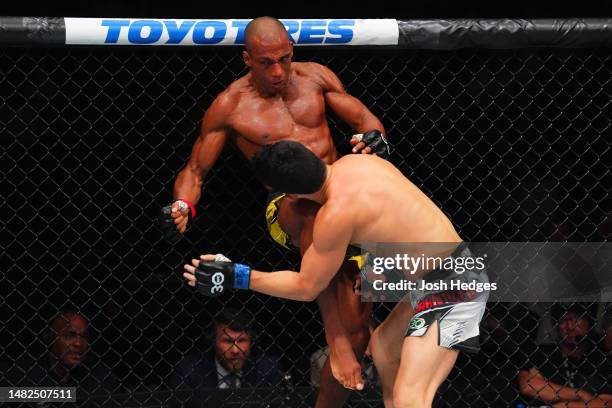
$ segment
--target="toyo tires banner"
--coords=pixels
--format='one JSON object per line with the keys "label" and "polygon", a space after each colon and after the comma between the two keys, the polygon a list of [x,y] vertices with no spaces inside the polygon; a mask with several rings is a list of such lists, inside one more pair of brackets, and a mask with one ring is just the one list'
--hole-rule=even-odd
{"label": "toyo tires banner", "polygon": [[[239,45],[244,43],[244,30],[250,20],[151,19],[91,18],[65,18],[66,44],[127,45]],[[397,20],[391,19],[282,19],[293,42],[298,45],[397,45],[399,33]]]}

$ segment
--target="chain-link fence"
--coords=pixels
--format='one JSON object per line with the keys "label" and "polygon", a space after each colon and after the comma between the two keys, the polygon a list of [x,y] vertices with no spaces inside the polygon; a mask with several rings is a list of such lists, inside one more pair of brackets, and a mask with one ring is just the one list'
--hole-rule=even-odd
{"label": "chain-link fence", "polygon": [[[174,247],[164,241],[154,222],[161,207],[170,201],[174,178],[189,156],[204,111],[217,94],[245,71],[238,49],[5,48],[0,51],[0,99],[2,191],[2,363],[3,385],[43,385],[42,378],[60,384],[78,384],[84,406],[130,406],[147,407],[189,404],[196,406],[312,406],[317,390],[311,383],[311,356],[326,345],[317,304],[285,301],[245,291],[216,299],[204,299],[183,283],[181,264],[200,253],[215,251],[265,270],[298,266],[300,257],[274,244],[266,232],[264,219],[265,193],[234,146],[228,146],[207,178],[197,218],[183,240]],[[362,100],[384,123],[394,150],[390,160],[428,194],[447,213],[466,241],[599,241],[609,239],[611,206],[612,59],[608,50],[476,50],[442,51],[300,49],[296,49],[296,60],[312,60],[328,65],[341,79],[350,93]],[[594,394],[610,392],[609,355],[605,354],[611,311],[596,303],[574,312],[591,318],[585,333],[568,335],[560,330],[558,304],[490,304],[482,325],[482,352],[473,356],[462,355],[435,402],[440,406],[514,406],[521,400],[532,401],[520,380],[520,370],[536,367],[543,374]],[[213,318],[231,306],[250,316],[252,348],[251,364],[264,370],[240,379],[240,387],[218,390],[214,353],[216,341]],[[352,395],[351,406],[382,406],[379,390],[375,380],[365,392]],[[49,356],[64,344],[71,344],[68,354],[77,369],[55,372]],[[338,150],[347,155],[351,130],[328,113]],[[585,354],[566,359],[566,341]],[[52,319],[67,307],[87,319],[78,326],[74,312]],[[374,315],[383,319],[388,306],[376,306]]]}

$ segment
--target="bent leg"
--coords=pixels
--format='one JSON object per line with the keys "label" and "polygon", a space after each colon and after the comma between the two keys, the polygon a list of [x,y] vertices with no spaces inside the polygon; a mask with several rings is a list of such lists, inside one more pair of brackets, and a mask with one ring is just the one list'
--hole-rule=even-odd
{"label": "bent leg", "polygon": [[[315,407],[319,408],[328,407],[341,407],[348,397],[350,390],[342,385],[335,377],[343,378],[356,384],[356,378],[361,372],[361,361],[369,340],[369,330],[366,322],[362,322],[366,325],[362,331],[354,331],[358,324],[352,321],[353,331],[348,331],[344,327],[342,322],[346,321],[346,317],[340,318],[339,308],[342,308],[342,315],[347,310],[337,301],[336,290],[339,285],[335,279],[326,290],[317,299],[324,323],[326,338],[330,351],[329,355],[321,371],[320,382],[320,388]],[[332,359],[335,363],[332,368]]]}
{"label": "bent leg", "polygon": [[[348,272],[351,264],[345,262],[329,286],[317,299],[322,317],[327,341],[337,369],[336,375],[353,378],[361,372],[360,362],[369,340],[369,314],[371,310],[371,304],[362,304],[358,296],[353,293],[353,285],[354,271]],[[286,197],[280,204],[279,221],[284,230],[290,235],[292,243],[299,246],[302,255],[312,242],[312,232],[315,217],[319,207],[316,203],[305,200],[291,200]],[[316,407],[339,407],[343,405],[347,398],[350,391],[343,386],[334,378],[329,356],[321,372],[320,388],[317,400]]]}
{"label": "bent leg", "polygon": [[[325,327],[326,337],[330,352],[329,357],[322,371],[321,377],[333,376],[338,382],[348,388],[357,388],[357,384],[364,383],[361,374],[361,361],[368,344],[370,336],[369,319],[372,304],[360,303],[358,297],[353,292],[353,280],[347,277],[342,270],[332,282],[326,291],[319,296],[318,301]],[[324,398],[326,389],[322,386],[320,399]],[[342,267],[347,268],[347,262]]]}
{"label": "bent leg", "polygon": [[385,406],[387,408],[393,407],[393,387],[395,383],[397,373],[399,368],[405,334],[409,323],[413,316],[414,312],[409,301],[397,303],[383,323],[382,323],[373,331],[370,341],[370,348],[376,369],[382,385],[383,395]]}
{"label": "bent leg", "polygon": [[406,337],[403,342],[401,360],[393,390],[393,408],[427,408],[431,406],[437,390],[453,368],[458,355],[458,351],[439,346],[439,322],[435,321],[430,326],[425,334],[421,337]]}

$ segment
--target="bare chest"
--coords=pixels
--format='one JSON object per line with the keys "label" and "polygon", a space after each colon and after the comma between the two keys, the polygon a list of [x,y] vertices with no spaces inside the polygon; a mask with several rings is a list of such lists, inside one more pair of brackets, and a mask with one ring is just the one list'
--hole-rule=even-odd
{"label": "bare chest", "polygon": [[244,138],[255,144],[266,144],[281,139],[298,137],[304,134],[312,132],[325,124],[325,108],[323,96],[320,92],[310,91],[301,91],[287,98],[245,98],[239,105],[232,115],[230,124],[236,136]]}

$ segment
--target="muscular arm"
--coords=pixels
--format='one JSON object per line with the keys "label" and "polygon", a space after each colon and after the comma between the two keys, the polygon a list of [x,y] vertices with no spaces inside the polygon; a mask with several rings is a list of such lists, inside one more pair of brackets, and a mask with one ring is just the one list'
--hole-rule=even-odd
{"label": "muscular arm", "polygon": [[227,140],[228,134],[227,123],[227,117],[231,112],[233,103],[225,93],[221,93],[215,100],[205,114],[201,124],[201,131],[199,136],[192,149],[191,155],[187,164],[179,173],[176,178],[174,186],[173,195],[175,199],[181,198],[196,204],[200,199],[203,180],[218,158]]}
{"label": "muscular arm", "polygon": [[380,131],[384,134],[385,130],[379,119],[358,99],[347,93],[338,77],[329,69],[318,64],[313,64],[316,68],[314,71],[323,89],[325,100],[327,104],[341,119],[355,130],[360,133],[376,129]]}
{"label": "muscular arm", "polygon": [[352,231],[347,215],[343,215],[344,222],[336,217],[332,223],[325,220],[330,218],[320,210],[314,225],[313,241],[304,254],[299,272],[289,271],[280,271],[267,273],[254,270],[251,270],[250,289],[272,296],[302,301],[312,301],[327,287],[343,262],[346,250],[349,244]]}

